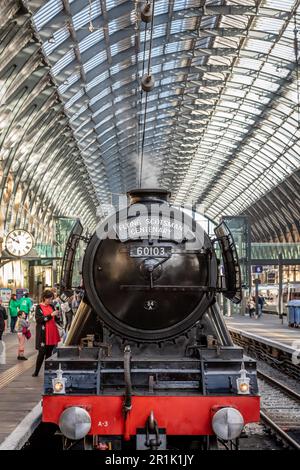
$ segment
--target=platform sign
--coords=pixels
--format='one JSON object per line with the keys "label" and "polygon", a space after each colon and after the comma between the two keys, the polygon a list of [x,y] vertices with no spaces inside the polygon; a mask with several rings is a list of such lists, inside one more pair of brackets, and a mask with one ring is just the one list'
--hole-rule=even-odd
{"label": "platform sign", "polygon": [[10,288],[0,288],[0,297],[1,297],[4,304],[8,304],[11,297],[11,292],[12,292]]}
{"label": "platform sign", "polygon": [[253,272],[256,274],[262,274],[263,272],[263,266],[259,265],[253,267]]}
{"label": "platform sign", "polygon": [[275,272],[268,272],[267,275],[268,284],[274,284],[275,282],[276,275]]}

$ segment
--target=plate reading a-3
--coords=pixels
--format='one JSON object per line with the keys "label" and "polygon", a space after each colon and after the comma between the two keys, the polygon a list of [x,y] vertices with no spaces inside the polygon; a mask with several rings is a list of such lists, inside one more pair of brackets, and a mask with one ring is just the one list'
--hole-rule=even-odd
{"label": "plate reading a-3", "polygon": [[147,256],[158,257],[167,258],[171,256],[172,252],[172,247],[170,246],[150,246],[144,245],[146,246],[137,246],[131,247],[129,251],[129,255],[132,257],[149,257]]}

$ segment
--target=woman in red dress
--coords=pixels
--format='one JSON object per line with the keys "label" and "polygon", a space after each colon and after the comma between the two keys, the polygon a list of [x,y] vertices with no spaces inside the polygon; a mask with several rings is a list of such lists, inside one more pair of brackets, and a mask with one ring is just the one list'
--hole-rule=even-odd
{"label": "woman in red dress", "polygon": [[60,337],[56,322],[58,312],[54,308],[52,304],[54,297],[53,291],[45,290],[42,296],[42,301],[36,308],[35,316],[36,322],[36,349],[38,350],[38,354],[36,362],[36,367],[33,376],[37,377],[44,360],[48,358],[52,355],[53,350],[57,345],[60,340]]}

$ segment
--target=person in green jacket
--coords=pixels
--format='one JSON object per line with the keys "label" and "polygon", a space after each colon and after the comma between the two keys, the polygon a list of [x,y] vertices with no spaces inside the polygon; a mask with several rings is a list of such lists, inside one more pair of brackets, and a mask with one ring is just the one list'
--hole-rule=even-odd
{"label": "person in green jacket", "polygon": [[16,294],[12,294],[9,303],[8,307],[10,316],[10,325],[11,333],[16,333],[15,328],[16,323],[18,318],[19,302],[16,298]]}
{"label": "person in green jacket", "polygon": [[27,318],[30,312],[30,310],[32,306],[32,302],[28,295],[27,291],[19,301],[19,309],[24,312],[26,313],[26,318]]}

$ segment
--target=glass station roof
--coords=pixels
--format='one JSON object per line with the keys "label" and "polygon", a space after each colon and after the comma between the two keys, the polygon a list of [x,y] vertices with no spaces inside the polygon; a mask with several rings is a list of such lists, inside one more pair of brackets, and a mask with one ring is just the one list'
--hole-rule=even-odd
{"label": "glass station roof", "polygon": [[[216,220],[222,214],[240,214],[297,170],[300,165],[299,126],[299,31],[300,27],[299,0],[151,0],[154,11],[151,50],[151,72],[155,79],[155,88],[147,95],[141,91],[141,78],[147,67],[151,36],[151,24],[146,27],[140,17],[140,11],[146,3],[135,0],[26,0],[26,5],[31,13],[33,25],[60,96],[99,202],[104,204],[112,194],[119,194],[139,185],[146,186],[161,186],[171,189],[175,203],[200,202],[209,218]],[[142,157],[144,170],[140,176]]]}

